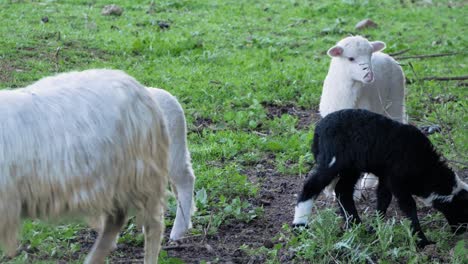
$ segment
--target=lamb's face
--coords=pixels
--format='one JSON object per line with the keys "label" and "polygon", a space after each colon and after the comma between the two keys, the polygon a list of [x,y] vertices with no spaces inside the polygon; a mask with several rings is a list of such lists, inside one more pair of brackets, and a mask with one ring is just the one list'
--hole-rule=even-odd
{"label": "lamb's face", "polygon": [[359,36],[349,37],[342,40],[335,46],[328,50],[328,55],[337,58],[345,69],[345,71],[352,80],[364,83],[364,84],[374,82],[374,74],[372,70],[371,58],[373,52],[379,51],[385,49],[385,43],[378,41],[374,42],[370,42],[366,39]]}
{"label": "lamb's face", "polygon": [[462,190],[455,195],[454,195],[453,199],[449,202],[434,201],[433,205],[437,209],[442,212],[452,228],[453,231],[458,233],[467,231],[468,225],[468,191]]}

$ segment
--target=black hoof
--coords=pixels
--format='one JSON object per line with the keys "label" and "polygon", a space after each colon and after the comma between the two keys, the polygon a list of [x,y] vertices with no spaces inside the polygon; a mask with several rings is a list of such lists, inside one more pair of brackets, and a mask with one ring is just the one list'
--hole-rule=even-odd
{"label": "black hoof", "polygon": [[291,226],[294,228],[307,227],[307,224],[303,223],[295,224],[294,222]]}
{"label": "black hoof", "polygon": [[302,232],[300,231],[309,227],[308,226],[307,224],[292,224],[291,227],[292,225],[292,230],[293,234],[298,235]]}
{"label": "black hoof", "polygon": [[418,248],[422,249],[429,245],[436,244],[434,241],[426,240],[422,240],[417,243]]}
{"label": "black hoof", "polygon": [[377,232],[375,228],[369,225],[366,225],[365,229],[368,234],[376,234]]}

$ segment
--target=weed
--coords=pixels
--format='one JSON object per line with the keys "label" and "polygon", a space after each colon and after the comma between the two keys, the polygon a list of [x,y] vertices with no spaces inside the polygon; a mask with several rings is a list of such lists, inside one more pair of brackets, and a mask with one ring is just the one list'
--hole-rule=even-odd
{"label": "weed", "polygon": [[[467,63],[463,48],[467,46],[466,19],[467,5],[451,0],[430,1],[306,0],[230,1],[210,0],[112,1],[125,9],[121,17],[102,16],[99,11],[106,4],[103,0],[19,1],[0,1],[0,37],[0,88],[23,87],[42,77],[61,72],[91,68],[114,68],[126,71],[145,85],[165,88],[176,96],[184,107],[190,132],[188,138],[196,176],[196,202],[199,210],[195,213],[193,234],[214,235],[220,226],[231,221],[249,222],[263,218],[263,208],[255,206],[259,188],[244,172],[268,157],[280,174],[289,174],[294,182],[307,173],[313,163],[310,147],[314,124],[300,125],[300,117],[289,112],[271,116],[267,105],[289,106],[314,112],[319,102],[322,84],[330,61],[325,51],[348,34],[362,34],[372,40],[381,40],[387,43],[386,52],[391,53],[409,49],[407,55],[458,52],[455,56],[422,60],[416,59],[400,60],[401,64],[410,83],[407,87],[407,110],[410,122],[417,125],[439,124],[443,132],[429,136],[437,149],[448,158],[456,169],[466,169],[466,157],[468,153],[466,82],[420,81],[425,76],[465,76]],[[437,225],[437,229],[427,231],[427,235],[437,242],[439,259],[430,258],[429,253],[416,251],[408,222],[388,219],[365,219],[377,230],[375,235],[367,234],[363,225],[343,232],[340,228],[341,220],[329,209],[314,217],[312,228],[295,235],[286,228],[281,241],[275,244],[273,249],[247,247],[246,252],[263,255],[265,262],[278,263],[283,252],[294,252],[300,260],[316,263],[346,262],[365,263],[378,261],[382,263],[406,262],[410,263],[463,262],[465,242],[459,242],[448,230],[439,214],[430,213],[420,221],[425,226]],[[21,242],[25,250],[10,263],[33,263],[82,260],[94,238],[78,224],[51,226],[42,222],[25,221]],[[143,237],[132,219],[121,234],[120,244],[143,246]],[[353,26],[363,18],[372,18],[379,26],[359,32]],[[167,226],[171,227],[176,209],[174,199],[169,202]],[[161,263],[178,263],[162,250]],[[43,16],[48,16],[48,23],[40,22]],[[222,256],[212,260],[222,262]]]}

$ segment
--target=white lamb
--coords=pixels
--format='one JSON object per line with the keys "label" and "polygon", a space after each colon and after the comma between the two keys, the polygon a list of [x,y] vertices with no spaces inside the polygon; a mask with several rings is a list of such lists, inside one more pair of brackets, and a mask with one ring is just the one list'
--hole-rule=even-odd
{"label": "white lamb", "polygon": [[167,128],[161,110],[152,98],[148,90],[131,77],[121,71],[107,70],[89,70],[81,72],[73,72],[45,78],[25,88],[0,92],[0,216],[0,240],[9,256],[15,255],[18,231],[22,218],[56,219],[66,215],[105,219],[105,223],[85,263],[104,263],[121,228],[126,223],[126,215],[134,209],[144,228],[145,238],[145,263],[157,263],[164,223],[165,192],[168,180],[169,140]]}
{"label": "white lamb", "polygon": [[190,159],[190,153],[188,149],[186,136],[187,132],[185,116],[182,107],[174,96],[164,90],[156,88],[150,88],[149,90],[153,98],[161,108],[165,118],[167,126],[169,130],[170,142],[169,150],[170,154],[169,165],[169,176],[173,186],[177,199],[177,209],[176,218],[170,236],[171,240],[177,240],[183,237],[183,236],[192,225],[191,220],[191,216],[195,209],[195,204],[193,200],[194,185],[195,179]]}
{"label": "white lamb", "polygon": [[[356,108],[365,109],[377,113],[385,115],[397,121],[406,123],[405,106],[405,78],[402,70],[398,63],[388,55],[381,52],[385,47],[385,43],[380,41],[369,42],[368,40],[360,36],[346,37],[340,41],[326,52],[332,58],[328,73],[324,82],[321,99],[319,107],[320,114],[323,118],[330,113],[340,110],[350,108]],[[367,174],[361,181],[360,186],[355,193],[355,198],[360,198],[361,194],[360,189],[371,187],[377,185],[377,178],[371,174]],[[333,195],[335,181],[326,188],[325,193],[329,196]]]}

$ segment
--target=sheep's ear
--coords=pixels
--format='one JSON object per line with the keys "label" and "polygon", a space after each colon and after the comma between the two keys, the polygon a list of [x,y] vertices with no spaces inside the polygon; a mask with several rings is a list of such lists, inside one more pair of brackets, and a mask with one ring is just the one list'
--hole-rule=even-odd
{"label": "sheep's ear", "polygon": [[330,57],[337,57],[342,55],[344,50],[343,49],[341,46],[335,46],[331,48],[330,48],[327,53]]}
{"label": "sheep's ear", "polygon": [[372,46],[373,50],[373,52],[381,51],[385,49],[386,48],[386,44],[384,42],[378,41],[373,41],[375,42],[370,42]]}

